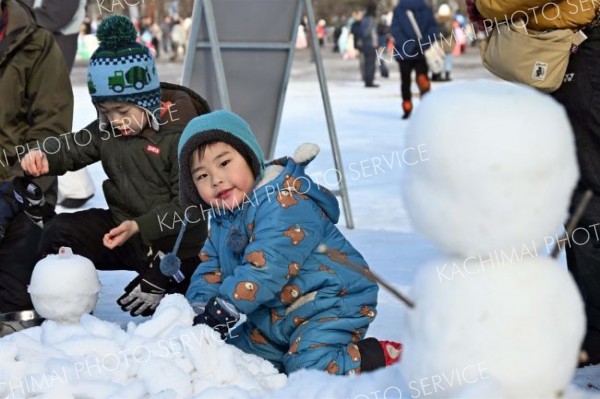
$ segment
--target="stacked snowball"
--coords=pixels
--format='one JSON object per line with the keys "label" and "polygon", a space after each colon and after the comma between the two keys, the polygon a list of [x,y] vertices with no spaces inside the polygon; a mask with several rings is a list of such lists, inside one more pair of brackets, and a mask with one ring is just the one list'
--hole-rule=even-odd
{"label": "stacked snowball", "polygon": [[[415,227],[444,251],[447,257],[424,266],[417,275],[412,294],[416,307],[407,314],[408,338],[402,362],[406,379],[423,394],[430,393],[446,396],[451,393],[477,398],[477,387],[488,396],[492,391],[496,397],[554,397],[567,386],[574,372],[585,327],[583,304],[570,274],[556,262],[543,254],[544,237],[553,235],[566,218],[570,197],[578,176],[573,136],[564,109],[550,97],[527,87],[487,81],[471,81],[436,91],[426,97],[408,126],[407,146],[426,145],[428,160],[406,169],[405,201]],[[422,383],[428,381],[427,393]]]}
{"label": "stacked snowball", "polygon": [[73,254],[71,248],[61,247],[58,254],[48,256],[38,262],[33,270],[30,284],[28,290],[31,296],[32,302],[37,312],[44,318],[65,323],[77,323],[83,314],[89,313],[95,308],[100,290],[100,284],[96,269],[90,260],[82,256]]}

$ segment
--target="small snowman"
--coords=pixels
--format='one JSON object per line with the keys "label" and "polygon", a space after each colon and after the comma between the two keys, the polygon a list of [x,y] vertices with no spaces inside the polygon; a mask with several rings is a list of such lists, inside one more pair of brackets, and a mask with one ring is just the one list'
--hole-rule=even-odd
{"label": "small snowman", "polygon": [[100,290],[100,284],[96,270],[92,262],[85,257],[73,254],[71,248],[61,247],[58,254],[48,256],[37,263],[33,271],[30,284],[28,289],[35,309],[40,315],[47,319],[62,323],[78,323],[82,315],[90,312],[95,308]]}
{"label": "small snowman", "polygon": [[404,193],[407,209],[416,228],[436,244],[447,256],[422,267],[417,274],[411,295],[416,305],[407,312],[407,336],[402,364],[404,376],[412,389],[431,397],[555,398],[560,396],[573,377],[585,328],[584,306],[574,281],[564,266],[546,255],[544,237],[553,236],[566,219],[571,194],[578,177],[574,140],[565,110],[550,97],[524,86],[482,80],[458,84],[437,91],[424,100],[407,127],[407,146],[426,145],[429,159],[406,170]]}

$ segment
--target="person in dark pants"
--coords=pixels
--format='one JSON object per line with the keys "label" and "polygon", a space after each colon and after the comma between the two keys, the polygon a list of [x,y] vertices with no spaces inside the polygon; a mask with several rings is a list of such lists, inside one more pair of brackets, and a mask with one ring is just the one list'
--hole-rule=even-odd
{"label": "person in dark pants", "polygon": [[0,313],[24,310],[33,308],[27,289],[33,268],[37,261],[35,248],[41,237],[42,230],[31,222],[24,212],[19,212],[11,224],[0,246],[0,261],[2,265],[0,271]]}
{"label": "person in dark pants", "polygon": [[364,55],[362,52],[362,40],[361,25],[361,21],[363,17],[361,11],[355,11],[353,14],[354,20],[350,27],[350,33],[353,37],[354,47],[358,52],[359,64],[359,70],[363,83],[365,80],[364,59]]}
{"label": "person in dark pants", "polygon": [[590,364],[600,364],[600,241],[599,237],[600,227],[600,104],[600,32],[600,25],[585,31],[588,38],[571,57],[563,83],[553,95],[566,109],[574,131],[580,172],[580,180],[574,193],[571,208],[571,214],[587,189],[593,190],[594,196],[592,200],[566,248],[568,266],[578,285],[584,301],[587,319],[587,332],[583,347],[588,354]]}
{"label": "person in dark pants", "polygon": [[[33,149],[49,137],[56,137],[71,130],[73,110],[73,100],[68,71],[61,52],[51,33],[37,25],[32,11],[23,2],[16,0],[0,0],[0,104],[10,104],[10,106],[0,106],[0,147],[2,151],[2,161],[0,165],[0,183],[11,184],[23,173],[18,167],[18,161],[28,146]],[[35,255],[42,230],[25,214],[24,209],[19,209],[11,217],[0,243],[0,313],[24,310],[33,308],[27,289],[36,260]],[[56,177],[50,176],[35,180],[51,211],[56,203]],[[14,208],[9,197],[3,196],[0,200],[0,213],[4,214]]]}
{"label": "person in dark pants", "polygon": [[[382,16],[377,26],[378,46],[378,52],[382,53],[386,51],[388,41],[390,34],[390,28],[387,24],[384,16]],[[382,62],[379,59],[380,73],[382,78],[389,78],[389,70],[387,66],[387,62]]]}
{"label": "person in dark pants", "polygon": [[[424,80],[426,79],[428,71],[428,67],[423,57],[418,59],[408,59],[399,62],[400,75],[401,81],[401,93],[403,101],[403,108],[405,114],[403,119],[407,119],[409,117],[412,110],[412,104],[411,99],[412,95],[411,90],[411,84],[412,82],[411,75],[414,70],[417,76],[417,83],[422,96],[429,91],[430,84]],[[405,106],[404,102],[408,102],[411,106]]]}
{"label": "person in dark pants", "polygon": [[595,2],[592,6],[573,9],[572,4],[559,2],[556,7],[543,13],[535,13],[535,8],[527,8],[527,2],[523,0],[500,2],[493,0],[467,0],[466,4],[469,18],[480,30],[485,31],[486,26],[485,19],[498,21],[513,14],[518,10],[529,10],[526,16],[527,28],[539,31],[551,29],[570,29],[574,31],[582,30],[588,38],[570,55],[569,62],[561,87],[550,95],[564,106],[573,129],[580,172],[580,179],[572,197],[570,211],[572,215],[586,190],[591,189],[595,195],[566,245],[567,263],[583,297],[588,329],[581,349],[587,353],[587,360],[581,361],[580,366],[600,363],[600,239],[600,140],[600,28],[598,24],[600,17],[600,3]]}
{"label": "person in dark pants", "polygon": [[375,88],[380,86],[374,83],[376,63],[376,49],[377,51],[379,41],[377,35],[377,23],[375,18],[377,3],[373,1],[368,2],[365,15],[362,19],[360,24],[361,46],[361,50],[360,50],[364,57],[364,75],[365,87],[370,88]]}
{"label": "person in dark pants", "polygon": [[[408,119],[413,109],[411,90],[412,81],[411,74],[414,69],[416,73],[416,81],[421,97],[430,90],[431,85],[428,75],[428,68],[423,54],[439,31],[432,11],[423,0],[401,0],[394,10],[391,28],[391,32],[395,42],[395,59],[399,64],[401,80],[403,119]],[[410,22],[407,12],[412,12],[423,37],[419,42],[416,33]]]}

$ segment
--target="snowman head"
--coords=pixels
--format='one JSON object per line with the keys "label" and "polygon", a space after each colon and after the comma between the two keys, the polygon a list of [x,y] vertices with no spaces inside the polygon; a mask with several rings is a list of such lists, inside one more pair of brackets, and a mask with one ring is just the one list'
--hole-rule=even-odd
{"label": "snowman head", "polygon": [[565,220],[572,191],[578,178],[578,170],[572,130],[563,107],[551,97],[525,86],[483,80],[456,84],[433,92],[424,99],[407,128],[406,146],[424,149],[426,156],[418,164],[406,168],[406,182],[403,187],[405,201],[414,226],[447,253],[462,256],[474,256],[499,251],[521,250],[523,244],[542,246],[545,237],[552,236]]}
{"label": "snowman head", "polygon": [[72,253],[71,249],[67,247],[61,247],[58,254],[48,256],[37,263],[33,271],[28,291],[31,295],[32,302],[37,312],[45,318],[64,323],[77,323],[83,314],[88,313],[94,309],[97,302],[100,289],[100,284],[96,270],[93,264],[89,259]]}

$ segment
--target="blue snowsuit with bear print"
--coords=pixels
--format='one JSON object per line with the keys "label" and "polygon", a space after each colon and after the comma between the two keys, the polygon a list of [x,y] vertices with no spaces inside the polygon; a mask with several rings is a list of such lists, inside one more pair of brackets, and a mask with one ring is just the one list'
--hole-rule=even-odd
{"label": "blue snowsuit with bear print", "polygon": [[[350,374],[360,372],[360,354],[355,343],[364,338],[366,331],[376,314],[378,285],[344,264],[348,262],[368,267],[360,253],[350,244],[336,227],[340,212],[336,198],[326,189],[318,185],[305,174],[305,165],[296,163],[292,158],[282,158],[267,166],[265,176],[270,167],[282,172],[270,181],[258,183],[243,205],[231,211],[212,210],[209,237],[201,253],[202,262],[194,273],[187,294],[189,302],[205,302],[214,296],[225,298],[247,315],[247,321],[229,334],[228,342],[244,351],[265,358],[287,374],[302,368],[326,370],[333,374]],[[248,245],[236,253],[231,244],[231,233],[244,235]]]}

